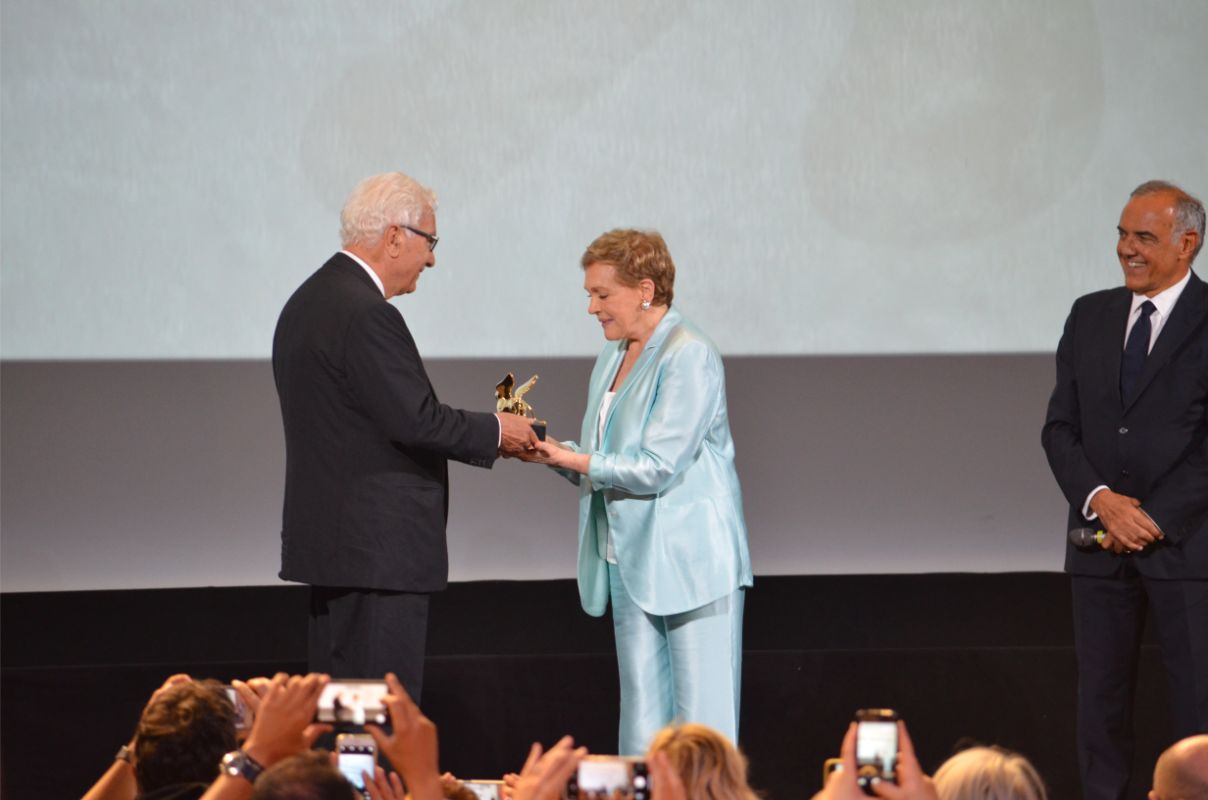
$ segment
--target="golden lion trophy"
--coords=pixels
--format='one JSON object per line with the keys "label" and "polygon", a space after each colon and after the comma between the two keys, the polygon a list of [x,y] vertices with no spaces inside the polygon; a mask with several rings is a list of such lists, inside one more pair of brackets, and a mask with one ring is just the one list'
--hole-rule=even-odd
{"label": "golden lion trophy", "polygon": [[524,398],[536,383],[539,376],[535,375],[519,387],[515,386],[514,375],[509,372],[502,381],[496,385],[497,405],[497,411],[501,413],[511,413],[531,419],[533,428],[539,440],[545,441],[547,424],[544,420],[536,419],[531,406]]}

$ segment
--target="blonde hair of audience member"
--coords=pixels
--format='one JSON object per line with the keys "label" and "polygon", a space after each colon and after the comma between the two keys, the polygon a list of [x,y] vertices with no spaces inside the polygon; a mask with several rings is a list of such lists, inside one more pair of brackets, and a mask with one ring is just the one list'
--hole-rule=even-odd
{"label": "blonde hair of audience member", "polygon": [[693,800],[758,800],[758,796],[747,784],[747,759],[725,736],[705,725],[688,723],[665,728],[655,735],[647,754],[663,752],[683,782],[687,796]]}
{"label": "blonde hair of audience member", "polygon": [[940,800],[1047,800],[1047,794],[1041,777],[1025,756],[1002,748],[981,746],[968,749],[953,756],[943,763],[932,777]]}
{"label": "blonde hair of audience member", "polygon": [[1148,793],[1149,800],[1208,800],[1208,734],[1200,734],[1180,740],[1163,752],[1155,764],[1152,790]]}

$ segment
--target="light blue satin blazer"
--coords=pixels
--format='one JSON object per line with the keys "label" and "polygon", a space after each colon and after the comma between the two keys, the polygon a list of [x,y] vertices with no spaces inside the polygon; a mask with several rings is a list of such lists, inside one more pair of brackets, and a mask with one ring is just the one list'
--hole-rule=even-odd
{"label": "light blue satin blazer", "polygon": [[559,470],[580,487],[578,581],[582,607],[593,616],[603,615],[609,600],[608,564],[600,555],[605,530],[598,530],[592,510],[592,493],[600,491],[622,581],[629,595],[644,612],[660,615],[682,613],[707,604],[753,583],[740,488],[734,464],[734,447],[728,423],[723,366],[719,351],[703,333],[673,308],[666,312],[614,399],[605,422],[602,441],[598,441],[600,407],[625,353],[626,341],[607,344],[592,372],[580,441],[564,443],[576,451],[591,453],[589,475]]}

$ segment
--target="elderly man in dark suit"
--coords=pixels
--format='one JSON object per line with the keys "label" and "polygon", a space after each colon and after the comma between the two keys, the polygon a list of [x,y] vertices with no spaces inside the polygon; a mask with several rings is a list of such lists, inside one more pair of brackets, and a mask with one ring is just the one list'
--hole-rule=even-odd
{"label": "elderly man in dark suit", "polygon": [[531,426],[521,416],[463,411],[439,403],[407,324],[388,298],[414,292],[423,269],[435,266],[436,229],[434,193],[400,172],[368,177],[354,189],[341,214],[343,248],[296,290],[280,314],[273,342],[273,367],[287,442],[281,578],[310,584],[309,669],[339,677],[377,678],[392,670],[417,702],[420,698],[429,593],[444,589],[447,579],[446,523],[448,503],[447,458],[489,468],[499,452],[518,455],[537,441]]}
{"label": "elderly man in dark suit", "polygon": [[1078,748],[1084,793],[1087,798],[1124,798],[1133,752],[1132,714],[1138,654],[1147,609],[1151,609],[1168,681],[1173,740],[1208,730],[1208,285],[1190,270],[1205,237],[1204,205],[1173,184],[1153,180],[1135,189],[1119,220],[1117,252],[1126,286],[1086,295],[1075,301],[1057,351],[1057,378],[1042,437],[1051,468],[1070,505],[1068,526],[1101,528],[1101,543],[1087,547],[1067,545],[1065,568],[1071,574],[1078,676]]}

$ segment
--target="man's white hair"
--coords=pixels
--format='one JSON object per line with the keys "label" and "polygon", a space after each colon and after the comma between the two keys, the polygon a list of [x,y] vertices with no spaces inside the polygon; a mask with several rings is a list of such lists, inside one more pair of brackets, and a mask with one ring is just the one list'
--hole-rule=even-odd
{"label": "man's white hair", "polygon": [[[417,226],[422,216],[429,212],[434,213],[437,207],[437,197],[433,191],[407,175],[397,172],[392,172],[369,177],[361,181],[353,190],[342,210],[340,234],[343,246],[364,245],[376,242],[390,225]],[[415,235],[406,230],[408,236]]]}
{"label": "man's white hair", "polygon": [[1162,180],[1151,180],[1140,185],[1130,194],[1130,198],[1154,194],[1167,193],[1174,195],[1175,201],[1174,209],[1176,225],[1173,233],[1176,243],[1188,230],[1197,233],[1197,245],[1191,256],[1193,262],[1204,244],[1206,215],[1203,203],[1174,183]]}

